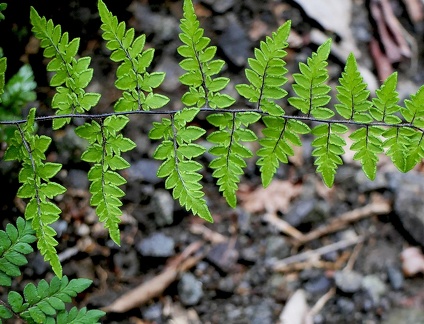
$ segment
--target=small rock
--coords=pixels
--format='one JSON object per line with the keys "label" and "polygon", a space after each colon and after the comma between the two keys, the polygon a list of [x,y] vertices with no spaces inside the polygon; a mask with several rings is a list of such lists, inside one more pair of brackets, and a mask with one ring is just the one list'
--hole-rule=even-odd
{"label": "small rock", "polygon": [[167,56],[167,57],[161,60],[155,68],[155,71],[161,72],[165,72],[167,77],[164,80],[160,87],[165,91],[169,92],[173,92],[177,90],[181,85],[179,78],[184,72],[176,60],[171,57]]}
{"label": "small rock", "polygon": [[223,13],[227,11],[234,6],[234,0],[203,0],[204,3],[211,6],[214,12],[219,13]]}
{"label": "small rock", "polygon": [[150,305],[142,311],[143,319],[157,323],[161,323],[162,322],[162,318],[163,308],[161,303],[157,303]]}
{"label": "small rock", "polygon": [[267,258],[273,258],[282,259],[290,255],[290,247],[287,243],[284,237],[283,237],[279,235],[272,235],[274,236],[269,236],[266,240],[266,251],[265,253]]}
{"label": "small rock", "polygon": [[348,298],[341,297],[339,298],[338,298],[336,303],[340,313],[347,315],[348,314],[352,314],[355,310],[355,304],[352,300]]}
{"label": "small rock", "polygon": [[87,224],[83,223],[82,223],[77,226],[75,231],[77,235],[82,237],[87,236],[90,234],[90,228]]}
{"label": "small rock", "polygon": [[203,295],[203,291],[202,284],[192,273],[184,273],[181,278],[179,282],[177,287],[180,298],[182,303],[186,306],[192,306],[198,304]]}
{"label": "small rock", "polygon": [[126,278],[131,278],[135,276],[139,270],[139,260],[137,256],[136,252],[133,248],[127,252],[129,253],[125,253],[122,251],[120,251],[114,255],[113,259],[117,269],[121,272],[121,277]]}
{"label": "small rock", "polygon": [[231,271],[234,267],[238,259],[239,255],[238,251],[235,248],[233,243],[227,242],[219,243],[213,246],[206,256],[207,260],[214,264],[220,271],[227,272]]}
{"label": "small rock", "polygon": [[404,228],[411,236],[414,240],[422,246],[424,246],[424,201],[422,198],[424,195],[424,176],[417,172],[411,171],[406,174],[389,174],[388,176],[390,187],[395,193],[394,206],[394,210],[397,215]]}
{"label": "small rock", "polygon": [[311,215],[314,211],[316,203],[316,199],[311,198],[309,199],[304,199],[298,200],[294,203],[289,211],[285,217],[285,221],[286,221],[292,226],[296,227],[303,223],[305,219],[307,219],[309,215]]}
{"label": "small rock", "polygon": [[89,181],[87,176],[87,172],[83,171],[84,170],[71,169],[68,173],[67,177],[66,178],[66,183],[67,187],[69,187],[77,189],[82,189],[87,190],[89,186]]}
{"label": "small rock", "polygon": [[155,160],[149,159],[141,159],[134,163],[126,170],[127,172],[128,182],[133,181],[145,181],[149,183],[156,184],[163,180],[156,176],[157,171],[160,165],[160,162]]}
{"label": "small rock", "polygon": [[155,233],[150,236],[144,239],[138,243],[136,247],[140,254],[144,256],[155,257],[169,257],[174,255],[174,251],[175,243],[173,239],[169,237],[162,233]]}
{"label": "small rock", "polygon": [[225,55],[231,63],[238,67],[244,66],[247,60],[250,55],[250,42],[248,36],[243,28],[238,21],[235,15],[230,14],[229,17],[228,25],[220,37],[218,43]]}
{"label": "small rock", "polygon": [[274,323],[271,305],[271,300],[266,299],[261,302],[253,307],[253,312],[250,323],[255,324],[270,324]]}
{"label": "small rock", "polygon": [[328,291],[332,285],[332,281],[328,278],[323,275],[318,277],[312,278],[304,284],[304,289],[308,292],[314,294],[322,294]]}
{"label": "small rock", "polygon": [[156,190],[153,195],[152,199],[152,203],[153,209],[155,213],[155,221],[158,226],[164,226],[172,224],[174,219],[174,200],[169,192],[165,190]]}
{"label": "small rock", "polygon": [[351,294],[356,292],[360,290],[362,284],[363,276],[357,272],[353,271],[337,271],[334,277],[336,285],[341,291],[347,293]]}
{"label": "small rock", "polygon": [[380,300],[381,297],[386,293],[387,289],[386,285],[382,282],[378,276],[374,275],[368,275],[363,278],[362,283],[362,287],[371,297],[374,303],[374,304],[378,304]]}
{"label": "small rock", "polygon": [[402,272],[398,267],[394,266],[388,266],[387,268],[387,272],[388,278],[392,288],[396,290],[398,290],[402,288],[404,284],[404,277]]}

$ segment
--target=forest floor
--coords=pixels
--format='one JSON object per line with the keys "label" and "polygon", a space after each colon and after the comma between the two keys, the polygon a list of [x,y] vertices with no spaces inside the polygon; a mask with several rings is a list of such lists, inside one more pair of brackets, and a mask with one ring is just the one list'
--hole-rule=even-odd
{"label": "forest floor", "polygon": [[[40,132],[50,133],[54,139],[54,148],[47,158],[65,165],[57,179],[70,189],[57,203],[64,213],[55,226],[58,233],[59,249],[65,275],[93,279],[93,286],[76,300],[77,305],[109,309],[103,323],[286,323],[290,324],[349,323],[424,324],[424,169],[422,164],[406,175],[399,173],[388,158],[381,156],[376,180],[368,180],[349,151],[343,155],[344,165],[339,168],[334,187],[327,188],[315,171],[311,150],[311,137],[307,136],[288,164],[280,167],[272,184],[264,190],[254,158],[249,161],[238,192],[239,206],[232,210],[219,194],[210,170],[204,170],[205,194],[215,222],[211,224],[189,214],[177,204],[156,174],[159,163],[151,157],[157,144],[149,140],[148,131],[161,116],[133,116],[125,132],[138,146],[125,156],[132,166],[123,173],[128,182],[124,189],[121,246],[113,244],[89,204],[87,173],[89,166],[79,159],[85,144],[74,134],[74,124],[55,134],[49,130],[50,124],[40,125]],[[391,72],[398,71],[398,89],[401,100],[416,92],[424,82],[423,48],[424,6],[421,0],[289,0],[269,1],[201,0],[194,6],[206,33],[218,48],[218,56],[228,62],[223,74],[231,79],[228,92],[235,97],[234,85],[245,82],[244,69],[254,47],[281,24],[290,19],[292,23],[287,59],[289,84],[298,66],[329,36],[335,41],[329,61],[330,85],[335,88],[349,52],[355,53],[363,76],[373,92]],[[139,33],[147,33],[148,46],[156,49],[153,70],[166,72],[167,78],[158,91],[170,97],[169,109],[181,109],[180,97],[187,90],[179,83],[178,24],[182,14],[182,1],[124,1],[110,5],[109,9]],[[74,37],[81,36],[81,55],[91,55],[94,78],[87,91],[101,92],[102,98],[96,112],[109,112],[121,93],[114,88],[116,66],[109,59],[100,35],[95,1],[74,1],[47,6],[41,1],[31,1],[39,13],[53,19]],[[22,46],[11,49],[1,43],[12,69],[25,61],[32,65],[36,77],[40,115],[53,113],[45,103],[54,93],[48,86],[45,64],[27,29],[21,38]],[[28,281],[51,277],[50,269],[39,254],[34,254],[16,287],[21,287]],[[10,190],[1,200],[3,222],[19,214],[21,204],[11,196],[17,191]],[[28,0],[18,6],[10,4],[9,13],[17,30],[24,30],[29,19],[21,13]],[[16,175],[9,168],[1,167],[1,183],[15,189],[18,185]],[[206,127],[207,123],[201,115],[196,122]],[[247,104],[239,98],[238,107]],[[295,113],[288,106],[285,113]]]}

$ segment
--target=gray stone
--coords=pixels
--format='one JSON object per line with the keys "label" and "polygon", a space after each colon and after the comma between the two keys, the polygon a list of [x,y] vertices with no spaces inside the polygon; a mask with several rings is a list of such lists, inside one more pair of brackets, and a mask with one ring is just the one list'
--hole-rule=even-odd
{"label": "gray stone", "polygon": [[174,251],[175,243],[173,239],[169,237],[162,233],[155,233],[138,243],[136,247],[140,254],[144,256],[157,257],[168,257],[174,255]]}
{"label": "gray stone", "polygon": [[337,288],[339,288],[342,292],[349,293],[354,293],[360,290],[362,285],[363,276],[357,272],[353,271],[337,271],[334,277]]}
{"label": "gray stone", "polygon": [[225,12],[234,6],[234,0],[203,0],[203,2],[211,6],[213,10],[217,13],[223,13]]}
{"label": "gray stone", "polygon": [[192,306],[198,304],[203,295],[203,291],[202,284],[192,273],[184,273],[181,278],[179,282],[177,287],[180,298],[182,303],[186,306]]}
{"label": "gray stone", "polygon": [[402,288],[404,284],[404,276],[400,268],[396,266],[388,266],[387,268],[387,272],[388,278],[392,288],[396,290],[398,290]]}
{"label": "gray stone", "polygon": [[422,198],[424,195],[424,176],[417,172],[411,171],[406,174],[392,174],[388,175],[389,179],[389,185],[395,193],[394,202],[394,211],[398,216],[404,228],[411,236],[414,240],[422,246],[424,246],[424,201]]}
{"label": "gray stone", "polygon": [[145,181],[154,184],[158,183],[162,180],[156,176],[157,171],[160,165],[160,162],[155,160],[149,159],[141,159],[134,163],[128,168],[126,172],[127,172],[128,182],[133,181]]}
{"label": "gray stone", "polygon": [[386,293],[387,289],[386,285],[385,283],[381,281],[379,277],[375,275],[368,275],[363,278],[362,283],[362,287],[371,297],[374,303],[374,304],[378,304],[380,300],[381,297]]}
{"label": "gray stone", "polygon": [[171,195],[168,191],[159,189],[155,191],[152,200],[152,205],[155,215],[155,221],[158,226],[164,226],[172,224],[174,219],[174,200]]}
{"label": "gray stone", "polygon": [[269,236],[266,240],[266,251],[265,253],[267,258],[273,258],[282,259],[290,255],[290,247],[287,243],[284,237],[283,237],[279,235],[272,235],[274,236]]}

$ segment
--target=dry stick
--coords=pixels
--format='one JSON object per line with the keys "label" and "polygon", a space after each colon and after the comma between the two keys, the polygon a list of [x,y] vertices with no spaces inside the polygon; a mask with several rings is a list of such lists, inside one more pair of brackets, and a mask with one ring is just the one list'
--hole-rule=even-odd
{"label": "dry stick", "polygon": [[304,234],[292,226],[287,222],[280,218],[274,213],[273,213],[268,212],[264,215],[263,220],[274,226],[281,232],[293,238],[297,241],[303,240]]}
{"label": "dry stick", "polygon": [[274,262],[271,264],[273,271],[285,271],[289,265],[299,262],[303,262],[320,256],[328,253],[342,249],[361,242],[364,240],[364,236],[355,236],[355,237],[336,242],[326,246],[313,250],[306,251],[293,256],[288,257],[284,259]]}
{"label": "dry stick", "polygon": [[191,268],[199,262],[204,256],[204,252],[194,256],[190,256],[199,251],[204,244],[200,240],[192,243],[180,254],[173,259],[160,274],[136,287],[123,295],[111,304],[101,309],[106,312],[110,312],[123,313],[140,306],[144,304],[154,297],[160,296],[167,287],[178,278],[181,273]]}
{"label": "dry stick", "polygon": [[384,200],[380,200],[382,201],[377,201],[360,208],[347,212],[334,219],[328,224],[321,226],[297,239],[296,244],[301,245],[323,236],[340,230],[344,228],[349,224],[360,220],[364,218],[376,215],[383,215],[388,213],[391,211],[391,207],[389,203]]}

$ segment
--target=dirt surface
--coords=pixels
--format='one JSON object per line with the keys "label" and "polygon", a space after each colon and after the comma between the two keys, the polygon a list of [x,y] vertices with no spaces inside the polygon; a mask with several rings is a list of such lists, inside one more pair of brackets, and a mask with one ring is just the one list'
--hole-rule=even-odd
{"label": "dirt surface", "polygon": [[[424,323],[424,257],[421,249],[424,244],[424,177],[422,164],[406,175],[400,174],[386,157],[381,157],[376,181],[368,181],[349,151],[343,157],[345,164],[339,169],[333,189],[326,188],[316,173],[311,156],[311,137],[305,136],[303,146],[287,164],[280,167],[273,183],[265,190],[260,185],[260,176],[254,159],[249,161],[238,192],[239,207],[230,209],[219,194],[209,169],[203,170],[206,197],[215,221],[212,225],[190,215],[174,202],[163,181],[155,176],[159,163],[151,158],[157,143],[150,141],[147,135],[153,121],[159,120],[159,116],[133,116],[125,132],[138,146],[125,156],[132,166],[123,173],[129,183],[124,188],[121,247],[113,245],[89,204],[87,173],[89,166],[79,160],[85,144],[73,134],[74,125],[53,134],[48,124],[40,125],[40,131],[53,135],[54,141],[48,160],[64,163],[58,179],[70,190],[56,201],[64,213],[56,225],[64,273],[70,277],[85,277],[93,280],[93,286],[75,300],[76,305],[108,309],[104,323],[317,323]],[[207,35],[218,48],[218,55],[228,63],[223,74],[231,78],[228,92],[237,98],[234,85],[245,81],[243,70],[256,45],[286,20],[293,20],[287,59],[289,84],[299,62],[303,61],[329,36],[336,42],[329,60],[330,85],[335,86],[350,50],[354,52],[366,82],[374,89],[393,71],[399,71],[399,92],[402,100],[416,91],[423,82],[422,39],[424,10],[420,0],[340,1],[268,1],[204,0],[196,3],[195,8]],[[156,49],[152,70],[167,72],[167,79],[158,91],[172,98],[168,109],[181,109],[180,97],[186,90],[179,83],[178,24],[182,14],[182,1],[125,1],[105,1],[114,14],[141,33],[147,33],[148,46]],[[95,1],[58,2],[48,6],[42,1],[30,1],[40,14],[52,18],[74,37],[81,37],[80,55],[91,55],[94,78],[87,91],[102,92],[102,99],[95,112],[109,112],[120,94],[114,87],[116,65],[108,60],[108,53],[101,39]],[[1,43],[12,74],[23,62],[30,62],[36,74],[39,114],[51,114],[48,103],[54,93],[48,86],[45,63],[28,27],[29,0],[10,5],[4,15],[14,18],[0,24],[1,32],[13,30],[14,45]],[[13,198],[17,188],[16,167],[0,161],[2,186],[10,188],[0,201],[3,224],[20,214],[21,202]],[[14,284],[17,289],[29,281],[51,277],[51,271],[39,254],[33,254],[23,276]],[[195,122],[207,128],[204,116]],[[239,97],[238,108],[247,105]],[[285,107],[287,113],[296,113],[289,107]],[[1,289],[3,300],[7,292]]]}

